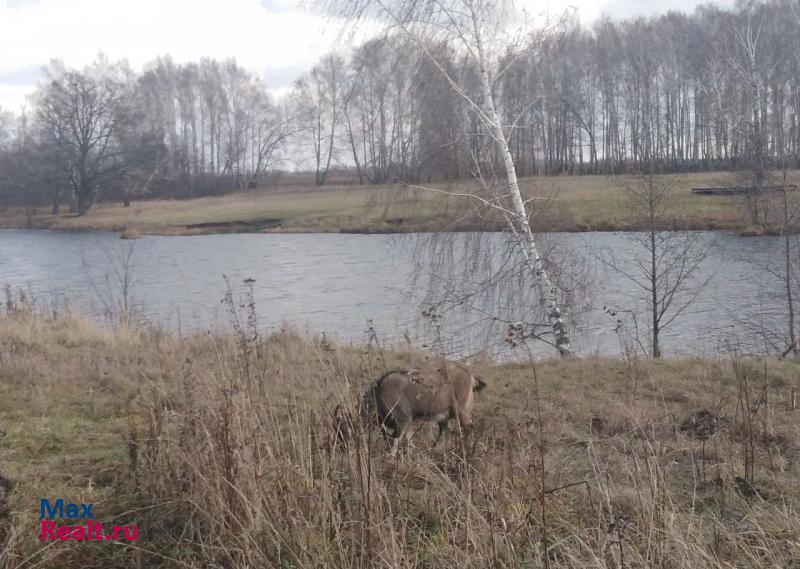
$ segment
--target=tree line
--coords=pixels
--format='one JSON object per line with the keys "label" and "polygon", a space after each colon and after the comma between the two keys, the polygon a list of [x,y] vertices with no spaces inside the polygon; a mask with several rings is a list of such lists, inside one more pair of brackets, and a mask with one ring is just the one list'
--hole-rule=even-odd
{"label": "tree line", "polygon": [[[309,170],[315,183],[322,186],[343,170],[361,184],[469,178],[477,171],[503,171],[502,158],[477,109],[486,99],[475,62],[457,41],[410,42],[400,33],[371,39],[344,54],[330,53],[296,81],[292,92],[277,101],[257,76],[232,62],[209,59],[179,64],[165,56],[135,72],[123,62],[111,62],[102,57],[82,71],[52,63],[26,109],[16,116],[0,111],[0,205],[69,207],[81,215],[98,199],[129,200],[147,196],[184,198],[225,193],[258,185],[268,171]],[[498,53],[491,86],[516,169],[520,175],[616,174],[634,171],[680,172],[723,169],[754,173],[752,183],[762,184],[770,167],[797,166],[800,138],[800,16],[790,0],[742,3],[732,10],[703,5],[690,15],[674,12],[655,17],[616,21],[604,18],[586,29],[570,14],[555,25],[488,48]],[[458,96],[454,89],[466,89],[468,97]]]}
{"label": "tree line", "polygon": [[113,63],[101,56],[95,63],[82,70],[69,69],[55,62],[44,71],[46,76],[30,99],[31,106],[13,121],[7,117],[1,124],[16,126],[0,136],[0,181],[6,203],[32,205],[50,203],[55,214],[64,203],[79,214],[85,214],[98,197],[128,201],[143,196],[193,197],[227,192],[247,185],[270,167],[275,153],[291,132],[284,108],[275,102],[260,80],[231,61],[219,62],[209,59],[182,65],[162,57],[146,66],[141,74],[134,73],[124,62]]}

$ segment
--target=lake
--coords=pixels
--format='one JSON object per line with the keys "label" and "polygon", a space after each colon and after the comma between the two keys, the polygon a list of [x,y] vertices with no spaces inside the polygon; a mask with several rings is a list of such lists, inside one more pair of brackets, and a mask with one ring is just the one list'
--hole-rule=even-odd
{"label": "lake", "polygon": [[[463,301],[457,311],[441,311],[441,320],[422,317],[421,301],[436,295],[429,283],[464,279],[430,262],[432,257],[459,263],[465,250],[476,246],[476,234],[454,234],[430,244],[431,236],[397,235],[295,234],[247,234],[176,237],[147,236],[135,241],[121,241],[115,233],[0,230],[0,284],[29,289],[42,309],[62,309],[67,303],[99,319],[121,298],[120,283],[128,273],[129,295],[144,323],[182,332],[230,328],[230,310],[221,302],[227,290],[225,274],[238,304],[245,303],[246,279],[252,279],[259,327],[266,332],[288,325],[306,333],[324,333],[345,342],[365,342],[370,321],[380,342],[410,341],[417,346],[433,346],[452,355],[468,355],[483,351],[501,359],[509,355],[502,338],[504,324],[495,320],[503,290],[492,302],[477,296],[472,306]],[[764,265],[779,269],[783,252],[780,237],[745,238],[720,232],[693,233],[706,256],[686,294],[699,295],[663,334],[663,350],[666,355],[718,355],[733,341],[750,354],[765,350],[770,334],[781,332],[787,314],[780,280],[762,269]],[[635,313],[643,344],[647,334],[647,308],[636,285],[612,267],[635,271],[639,249],[630,234],[601,233],[551,234],[545,238],[555,249],[571,252],[570,266],[580,265],[587,305],[576,317],[572,341],[580,354],[620,355],[619,319],[632,331]],[[505,238],[498,233],[479,236],[486,247],[503,250]],[[505,314],[526,313],[527,306],[511,297],[502,308]],[[492,270],[478,262],[472,269],[477,280]],[[552,353],[546,346],[539,346],[537,353]],[[454,292],[453,287],[436,285],[438,289]]]}

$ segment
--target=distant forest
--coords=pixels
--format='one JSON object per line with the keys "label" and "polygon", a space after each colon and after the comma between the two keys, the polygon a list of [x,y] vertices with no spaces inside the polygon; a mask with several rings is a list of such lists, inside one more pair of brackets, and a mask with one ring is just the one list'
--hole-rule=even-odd
{"label": "distant forest", "polygon": [[[312,184],[324,185],[346,174],[354,183],[412,182],[468,178],[477,165],[492,167],[500,162],[494,147],[466,99],[454,93],[442,70],[458,78],[476,104],[481,104],[477,72],[451,44],[410,45],[392,36],[372,39],[343,55],[330,53],[295,83],[293,91],[276,102],[259,78],[231,61],[204,60],[180,65],[168,57],[158,58],[139,72],[103,58],[82,71],[51,64],[24,114],[0,113],[0,205],[68,207],[83,215],[97,199],[129,200],[150,197],[190,198],[258,187],[268,175],[301,169]],[[641,170],[679,172],[706,170],[764,171],[774,167],[798,167],[800,139],[800,8],[789,0],[742,3],[732,10],[703,5],[690,15],[678,13],[619,21],[604,19],[585,29],[574,16],[496,49],[494,83],[518,172],[522,175],[615,174]]]}

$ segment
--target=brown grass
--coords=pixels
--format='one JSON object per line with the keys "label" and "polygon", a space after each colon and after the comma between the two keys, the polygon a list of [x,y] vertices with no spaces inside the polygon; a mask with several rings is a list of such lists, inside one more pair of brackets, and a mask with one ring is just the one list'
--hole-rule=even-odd
{"label": "brown grass", "polygon": [[[537,362],[538,399],[531,365],[477,365],[489,387],[476,398],[475,431],[463,437],[454,432],[432,450],[423,434],[406,456],[391,460],[377,430],[357,431],[345,449],[330,444],[330,414],[337,403],[351,405],[365,385],[387,368],[407,365],[422,354],[406,351],[383,351],[374,344],[353,350],[286,331],[262,339],[242,323],[232,335],[180,337],[127,329],[104,330],[71,315],[50,321],[18,307],[0,318],[0,428],[9,433],[0,443],[0,474],[16,483],[9,496],[0,495],[10,511],[0,521],[0,567],[521,567],[789,567],[800,560],[800,483],[800,427],[790,401],[800,370],[796,362],[686,359],[646,361],[591,358]],[[44,545],[36,540],[39,496],[93,500],[98,519],[139,523],[141,538],[134,549],[123,544]],[[702,409],[712,413],[724,427],[707,439],[686,419]]]}
{"label": "brown grass", "polygon": [[[319,188],[271,188],[219,197],[201,198],[190,200],[152,200],[135,202],[128,208],[116,203],[98,203],[83,218],[67,213],[56,216],[49,215],[46,208],[39,208],[33,220],[36,228],[84,230],[137,231],[143,234],[194,234],[228,232],[362,232],[368,233],[492,229],[500,226],[500,221],[484,214],[477,215],[471,204],[461,198],[444,199],[441,194],[410,190],[402,186],[359,187],[355,186],[334,186]],[[623,179],[601,176],[563,176],[524,179],[521,184],[527,194],[547,199],[535,201],[541,212],[536,218],[537,228],[544,231],[571,231],[636,229],[635,221],[629,219],[625,201]],[[734,197],[718,196],[691,196],[690,188],[700,186],[729,185],[735,183],[732,173],[704,173],[679,176],[674,189],[677,209],[682,212],[680,222],[685,228],[704,229],[740,229],[746,226],[742,200]],[[24,212],[18,209],[0,212],[0,228],[21,228],[26,224]],[[437,188],[455,191],[472,191],[469,181],[450,185],[434,184]],[[797,183],[800,172],[792,172],[791,179]]]}

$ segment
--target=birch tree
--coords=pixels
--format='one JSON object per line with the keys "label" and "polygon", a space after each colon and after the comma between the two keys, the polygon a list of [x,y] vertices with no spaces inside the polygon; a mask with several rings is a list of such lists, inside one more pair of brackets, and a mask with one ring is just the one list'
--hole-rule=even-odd
{"label": "birch tree", "polygon": [[743,135],[746,150],[744,156],[749,174],[746,179],[748,187],[746,195],[746,204],[751,224],[755,226],[760,225],[763,206],[763,187],[767,184],[769,173],[769,166],[767,158],[767,138],[764,127],[764,115],[762,111],[763,89],[764,83],[763,76],[768,73],[770,64],[764,59],[762,45],[762,30],[763,22],[759,15],[754,13],[754,7],[750,7],[743,22],[734,28],[732,45],[734,52],[729,58],[729,64],[746,88],[744,99],[748,108],[742,113]]}
{"label": "birch tree", "polygon": [[298,112],[302,130],[310,134],[315,166],[315,184],[321,186],[325,184],[335,152],[336,135],[338,127],[342,93],[340,88],[344,71],[344,62],[338,55],[330,54],[311,70],[307,77],[303,77],[296,82],[295,89]]}
{"label": "birch tree", "polygon": [[[463,196],[499,212],[523,253],[532,282],[538,290],[540,299],[551,327],[557,350],[563,356],[571,353],[570,336],[557,299],[557,290],[551,281],[536,242],[532,221],[532,211],[521,192],[515,166],[497,104],[497,98],[493,87],[502,71],[495,66],[500,54],[506,51],[508,44],[503,42],[504,30],[514,6],[510,3],[487,0],[404,0],[396,3],[383,0],[359,0],[348,2],[333,1],[327,6],[355,22],[367,17],[376,17],[399,31],[421,50],[443,75],[451,86],[454,95],[465,100],[492,142],[504,168],[504,188],[484,197],[475,194]],[[431,40],[440,39],[454,42],[475,68],[479,85],[478,94],[473,94],[441,65],[430,50]],[[482,175],[476,171],[476,178],[484,189],[489,189]]]}

